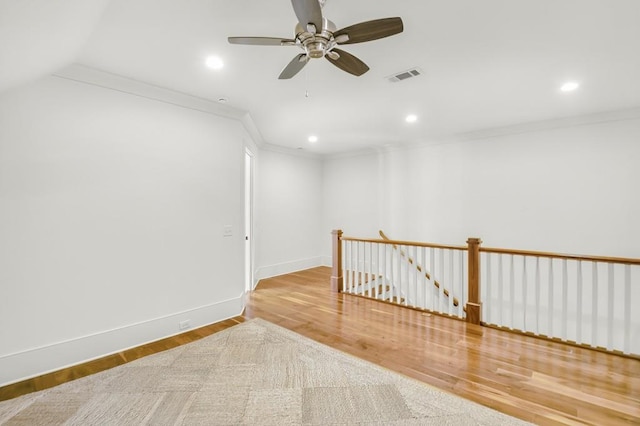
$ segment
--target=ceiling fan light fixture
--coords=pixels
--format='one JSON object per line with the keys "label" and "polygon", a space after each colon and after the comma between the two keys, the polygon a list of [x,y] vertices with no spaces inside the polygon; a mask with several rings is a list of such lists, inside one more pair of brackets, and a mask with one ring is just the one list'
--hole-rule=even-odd
{"label": "ceiling fan light fixture", "polygon": [[307,54],[312,58],[322,58],[325,54],[326,48],[326,44],[322,41],[315,41],[307,44],[305,46]]}

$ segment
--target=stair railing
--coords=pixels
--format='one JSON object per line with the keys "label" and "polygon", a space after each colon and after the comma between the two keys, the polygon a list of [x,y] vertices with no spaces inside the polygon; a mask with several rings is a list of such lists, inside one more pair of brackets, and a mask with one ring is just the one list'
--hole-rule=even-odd
{"label": "stair railing", "polygon": [[[392,240],[387,238],[377,239],[366,239],[343,237],[341,231],[334,231],[334,248],[339,249],[339,254],[334,255],[335,262],[332,276],[332,287],[337,291],[370,298],[462,319],[466,318],[465,302],[471,302],[466,295],[471,293],[468,289],[468,277],[466,273],[468,247]],[[461,300],[457,297],[451,297],[448,289],[452,289],[454,293],[464,295]]]}
{"label": "stair railing", "polygon": [[481,247],[480,251],[483,274],[483,321],[486,325],[596,349],[628,355],[640,355],[640,311],[637,307],[640,303],[640,259],[575,255]]}
{"label": "stair railing", "polygon": [[640,358],[640,291],[640,259],[575,255],[483,247],[479,238],[469,238],[466,246],[450,246],[437,244],[390,240],[380,231],[381,239],[362,239],[346,237],[339,231],[333,231],[333,257],[332,288],[337,292],[342,292],[463,319],[468,322],[636,358]]}

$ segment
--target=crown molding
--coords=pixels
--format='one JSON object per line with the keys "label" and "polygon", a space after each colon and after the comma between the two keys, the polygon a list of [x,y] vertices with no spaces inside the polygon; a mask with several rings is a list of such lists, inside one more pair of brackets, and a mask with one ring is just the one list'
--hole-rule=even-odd
{"label": "crown molding", "polygon": [[377,155],[388,151],[388,146],[379,146],[374,146],[362,148],[355,150],[346,151],[332,154],[324,154],[322,158],[326,160],[332,160],[345,159],[357,157],[361,157]]}
{"label": "crown molding", "polygon": [[282,154],[304,158],[312,159],[321,160],[326,157],[323,154],[306,151],[302,149],[297,149],[271,144],[266,142],[260,146],[260,150],[267,151]]}
{"label": "crown molding", "polygon": [[262,147],[265,143],[262,136],[250,115],[247,111],[199,97],[161,87],[84,65],[76,63],[54,72],[53,76],[64,79],[117,91],[185,108],[240,121],[257,146]]}
{"label": "crown molding", "polygon": [[626,109],[600,112],[589,114],[565,117],[554,119],[530,122],[509,126],[491,128],[474,131],[455,134],[448,138],[444,138],[443,141],[460,142],[478,140],[520,134],[539,132],[541,131],[575,127],[619,121],[631,120],[640,118],[640,107],[635,107]]}

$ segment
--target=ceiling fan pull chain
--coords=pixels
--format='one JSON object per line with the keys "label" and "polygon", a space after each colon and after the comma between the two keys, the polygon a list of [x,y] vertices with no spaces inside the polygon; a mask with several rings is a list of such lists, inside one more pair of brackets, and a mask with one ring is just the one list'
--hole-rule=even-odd
{"label": "ceiling fan pull chain", "polygon": [[307,100],[310,96],[309,91],[309,81],[308,72],[308,68],[304,70],[305,80],[305,98],[307,98]]}

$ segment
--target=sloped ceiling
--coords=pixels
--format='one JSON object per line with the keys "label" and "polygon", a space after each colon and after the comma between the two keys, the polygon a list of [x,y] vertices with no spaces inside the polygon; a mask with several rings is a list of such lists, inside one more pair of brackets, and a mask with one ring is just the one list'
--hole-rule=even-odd
{"label": "sloped ceiling", "polygon": [[81,52],[109,0],[0,0],[0,93],[11,88],[45,76],[75,61]]}
{"label": "sloped ceiling", "polygon": [[[382,40],[343,47],[366,62],[372,70],[360,78],[344,73],[323,59],[313,60],[293,80],[277,80],[280,70],[299,52],[296,47],[228,45],[227,36],[257,36],[292,37],[296,18],[289,0],[111,0],[91,36],[87,38],[104,2],[96,0],[69,0],[65,2],[0,0],[4,10],[0,14],[2,33],[22,41],[15,45],[0,36],[2,61],[12,65],[0,71],[1,88],[51,71],[74,57],[79,64],[215,102],[225,97],[230,107],[249,112],[264,139],[268,144],[320,154],[331,154],[366,148],[439,141],[460,134],[536,122],[640,108],[640,0],[402,0],[327,0],[323,13],[340,28],[362,21],[393,16],[403,17],[405,32]],[[423,76],[392,84],[385,77],[416,66],[424,72]],[[226,67],[216,72],[203,65],[210,54],[222,57]],[[578,91],[562,94],[559,87],[569,79],[581,83]],[[409,112],[419,116],[412,126],[403,120]],[[320,139],[313,145],[306,140],[311,133]],[[6,18],[6,4],[13,18]]]}

